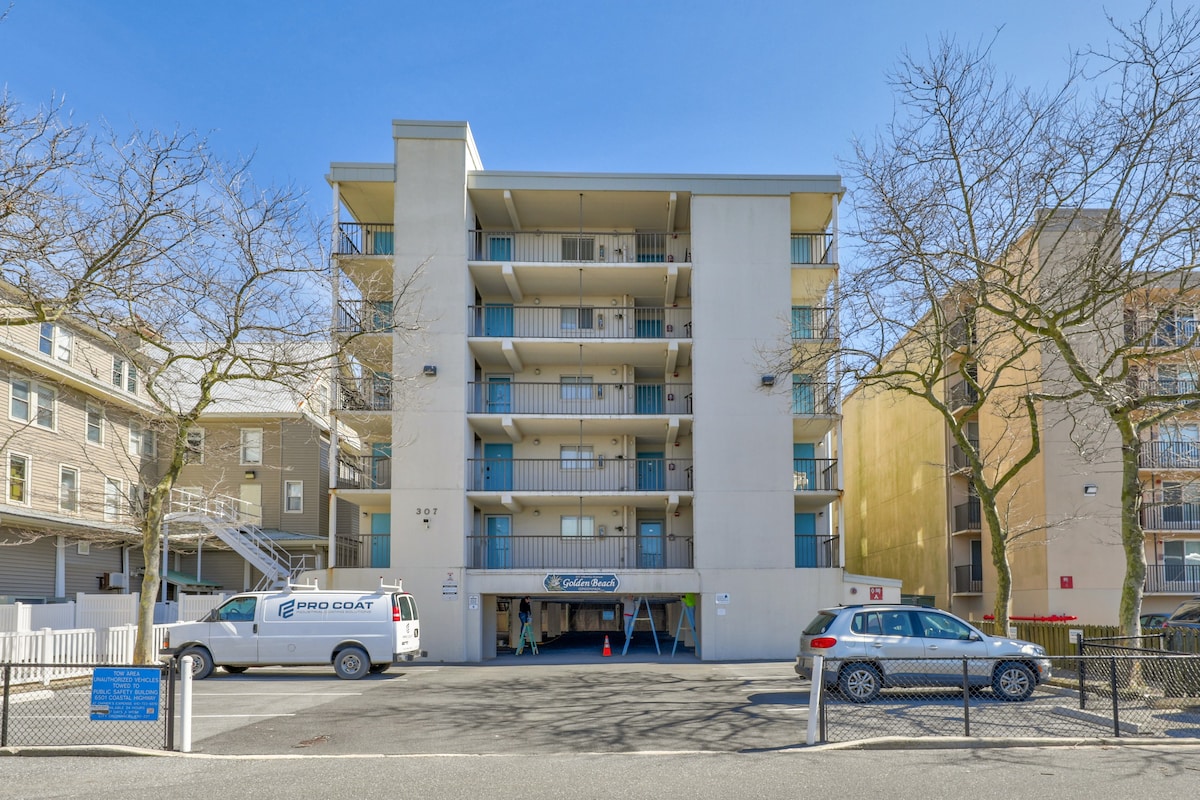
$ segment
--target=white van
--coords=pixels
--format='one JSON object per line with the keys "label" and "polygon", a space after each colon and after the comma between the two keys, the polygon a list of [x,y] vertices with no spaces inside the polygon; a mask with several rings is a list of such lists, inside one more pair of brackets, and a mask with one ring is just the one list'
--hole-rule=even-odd
{"label": "white van", "polygon": [[382,585],[374,592],[318,589],[308,585],[294,585],[282,591],[242,593],[230,598],[200,620],[169,626],[160,657],[165,660],[186,656],[193,657],[192,677],[203,680],[218,666],[231,673],[240,673],[250,667],[279,665],[300,666],[332,664],[339,678],[358,679],[370,672],[382,672],[394,663],[426,655],[420,648],[418,609],[414,598],[400,587]]}

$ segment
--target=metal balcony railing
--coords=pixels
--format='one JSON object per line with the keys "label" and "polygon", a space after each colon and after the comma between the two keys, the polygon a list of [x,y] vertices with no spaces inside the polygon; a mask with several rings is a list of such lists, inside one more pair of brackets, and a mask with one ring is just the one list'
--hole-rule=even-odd
{"label": "metal balcony railing", "polygon": [[1200,532],[1200,504],[1194,503],[1159,503],[1145,506],[1141,509],[1141,524],[1144,531],[1191,531]]}
{"label": "metal balcony railing", "polygon": [[837,459],[794,458],[794,487],[796,491],[821,492],[834,491],[838,490],[837,481]]}
{"label": "metal balcony railing", "polygon": [[691,308],[594,306],[583,304],[578,306],[524,306],[490,305],[469,307],[469,335],[477,337],[598,339],[686,339],[692,336]]}
{"label": "metal balcony railing", "polygon": [[982,523],[980,502],[976,497],[964,503],[955,506],[953,510],[954,522],[954,532],[977,531],[981,530]]}
{"label": "metal balcony railing", "polygon": [[[950,466],[953,471],[960,471],[969,469],[970,465],[966,454],[960,446],[956,444],[951,446],[951,453]],[[971,445],[977,453],[979,449],[979,441],[971,441]]]}
{"label": "metal balcony railing", "polygon": [[806,380],[794,378],[792,386],[792,414],[798,416],[812,416],[837,415],[837,395],[835,385],[830,383],[818,383]]}
{"label": "metal balcony railing", "polygon": [[831,307],[792,306],[792,337],[794,341],[831,341],[837,338],[836,319],[834,311]]}
{"label": "metal balcony railing", "polygon": [[1142,443],[1139,455],[1139,467],[1149,469],[1200,469],[1200,443],[1189,441],[1174,441],[1153,440]]}
{"label": "metal balcony railing", "polygon": [[360,300],[358,301],[341,301],[338,308],[337,323],[337,332],[350,334],[388,332],[394,328],[393,301],[380,301]]}
{"label": "metal balcony railing", "polygon": [[1176,564],[1155,564],[1148,565],[1143,589],[1147,593],[1174,594],[1186,594],[1193,595],[1200,594],[1200,565]]}
{"label": "metal balcony railing", "polygon": [[1161,377],[1151,380],[1132,380],[1128,382],[1129,389],[1139,397],[1164,396],[1164,403],[1173,401],[1171,396],[1197,393],[1199,384],[1192,378]]}
{"label": "metal balcony railing", "polygon": [[338,382],[338,409],[354,411],[392,411],[392,383],[390,378],[383,376],[368,376],[358,379],[340,378]]}
{"label": "metal balcony railing", "polygon": [[947,345],[952,349],[959,349],[977,344],[975,323],[973,318],[959,317],[950,324],[946,331],[946,337]]}
{"label": "metal balcony railing", "polygon": [[966,381],[960,381],[950,386],[948,397],[948,404],[951,409],[959,409],[974,405],[979,401],[979,395],[977,389]]}
{"label": "metal balcony railing", "polygon": [[535,459],[468,459],[468,491],[491,491],[589,493],[659,492],[691,491],[692,487],[692,460],[669,458],[626,458],[598,456],[583,458]]}
{"label": "metal balcony railing", "polygon": [[967,565],[954,566],[954,593],[982,593],[982,582],[981,565]]}
{"label": "metal balcony railing", "polygon": [[394,224],[388,223],[338,222],[335,234],[335,255],[368,256],[389,256],[394,254]]}
{"label": "metal balcony railing", "polygon": [[590,536],[494,536],[476,535],[468,536],[469,569],[549,569],[572,570],[637,569],[689,569],[693,567],[693,541],[691,536],[669,535],[650,537],[611,534]]}
{"label": "metal balcony railing", "polygon": [[791,233],[791,263],[795,265],[833,264],[832,233],[819,232],[817,233]]}
{"label": "metal balcony railing", "polygon": [[795,534],[795,567],[800,568],[835,568],[840,567],[839,544],[840,536]]}
{"label": "metal balcony railing", "polygon": [[683,383],[592,383],[568,376],[561,382],[505,382],[493,381],[469,383],[469,413],[500,414],[593,415],[692,415],[692,385]]}
{"label": "metal balcony railing", "polygon": [[368,455],[353,456],[343,454],[338,457],[338,488],[349,489],[391,489],[391,458]]}
{"label": "metal balcony railing", "polygon": [[473,261],[543,263],[654,263],[687,262],[691,260],[690,235],[682,233],[627,233],[588,231],[542,231],[528,232],[471,230],[469,238],[469,259]]}
{"label": "metal balcony railing", "polygon": [[1165,316],[1160,319],[1127,319],[1125,323],[1125,339],[1127,345],[1143,341],[1148,348],[1178,348],[1196,344],[1197,334],[1196,320],[1191,316]]}

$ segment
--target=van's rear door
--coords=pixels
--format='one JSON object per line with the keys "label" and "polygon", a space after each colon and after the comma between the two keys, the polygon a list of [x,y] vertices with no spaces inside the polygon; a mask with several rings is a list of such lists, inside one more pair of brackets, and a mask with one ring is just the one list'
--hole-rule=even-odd
{"label": "van's rear door", "polygon": [[406,654],[411,657],[417,653],[420,649],[418,612],[415,600],[411,595],[399,593],[392,593],[392,601],[395,650],[394,654],[397,659]]}

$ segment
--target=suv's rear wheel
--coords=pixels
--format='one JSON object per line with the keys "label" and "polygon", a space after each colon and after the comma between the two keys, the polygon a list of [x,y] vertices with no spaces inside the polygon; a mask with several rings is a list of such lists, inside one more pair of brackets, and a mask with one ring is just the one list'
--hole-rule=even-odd
{"label": "suv's rear wheel", "polygon": [[876,698],[880,692],[882,680],[879,671],[873,665],[862,663],[846,665],[840,672],[838,683],[839,688],[843,695],[852,702],[861,703],[869,702]]}
{"label": "suv's rear wheel", "polygon": [[997,666],[993,678],[993,690],[1000,699],[1007,701],[1022,701],[1032,696],[1036,683],[1036,679],[1031,668],[1020,662],[1003,662]]}

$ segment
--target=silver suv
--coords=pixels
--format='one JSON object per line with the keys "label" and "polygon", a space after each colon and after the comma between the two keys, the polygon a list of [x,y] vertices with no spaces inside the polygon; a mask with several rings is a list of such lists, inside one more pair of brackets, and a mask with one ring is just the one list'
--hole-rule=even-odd
{"label": "silver suv", "polygon": [[813,679],[813,656],[824,656],[823,682],[827,689],[838,689],[850,701],[864,703],[873,700],[883,688],[891,686],[961,686],[963,681],[962,659],[967,657],[967,680],[973,686],[991,686],[997,697],[1011,701],[1026,700],[1037,685],[1050,677],[1051,665],[1042,646],[1025,641],[988,636],[959,618],[942,610],[910,605],[858,605],[821,610],[803,631],[795,670],[801,677]]}

